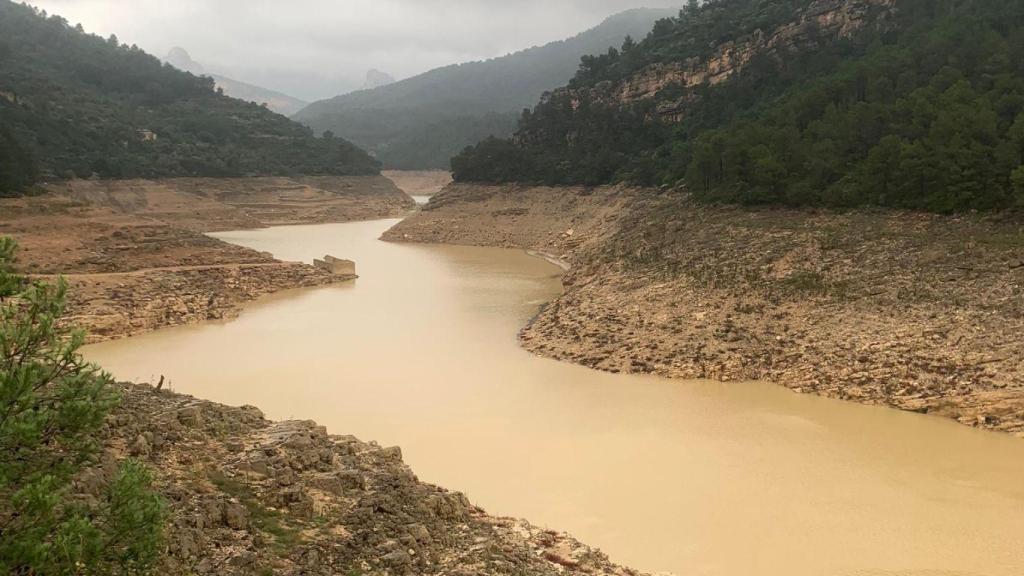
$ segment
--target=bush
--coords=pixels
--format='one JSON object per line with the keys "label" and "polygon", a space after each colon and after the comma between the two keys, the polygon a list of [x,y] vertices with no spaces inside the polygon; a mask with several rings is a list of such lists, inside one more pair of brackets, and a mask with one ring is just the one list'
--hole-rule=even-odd
{"label": "bush", "polygon": [[159,552],[164,513],[163,501],[151,490],[151,475],[139,462],[127,461],[97,499],[80,498],[70,492],[72,480],[86,467],[95,463],[99,450],[97,435],[118,398],[112,378],[94,365],[84,362],[78,351],[84,340],[83,332],[65,327],[61,322],[66,302],[67,284],[62,280],[52,284],[26,281],[13,274],[11,264],[17,246],[10,238],[0,238],[0,574],[143,574],[154,564]]}

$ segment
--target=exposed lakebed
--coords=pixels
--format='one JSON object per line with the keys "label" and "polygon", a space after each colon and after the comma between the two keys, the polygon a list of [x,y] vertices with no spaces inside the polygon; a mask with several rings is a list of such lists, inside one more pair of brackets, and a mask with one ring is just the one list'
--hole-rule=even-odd
{"label": "exposed lakebed", "polygon": [[287,227],[216,234],[219,238],[292,260],[310,261],[325,254],[356,260],[361,278],[355,283],[284,293],[251,306],[235,321],[177,328],[89,347],[85,354],[121,378],[151,381],[165,374],[176,390],[219,402],[256,405],[273,418],[313,419],[335,432],[402,447],[406,460],[422,479],[461,491],[494,514],[518,516],[568,532],[610,554],[614,561],[649,571],[671,571],[682,575],[1017,575],[1024,571],[1024,442],[934,418],[803,395],[764,383],[718,383],[608,374],[532,356],[518,346],[516,333],[560,288],[558,267],[517,250],[389,244],[375,240],[396,220],[347,224]]}

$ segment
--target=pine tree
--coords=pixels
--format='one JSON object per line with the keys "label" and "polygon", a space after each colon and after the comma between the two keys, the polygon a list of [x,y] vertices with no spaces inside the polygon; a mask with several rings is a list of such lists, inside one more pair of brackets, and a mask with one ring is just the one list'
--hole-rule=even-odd
{"label": "pine tree", "polygon": [[55,283],[29,282],[13,273],[12,263],[17,244],[10,238],[0,238],[0,573],[16,575],[59,574],[138,574],[147,572],[158,556],[164,513],[163,501],[150,489],[152,479],[147,469],[137,462],[127,461],[95,502],[76,498],[70,492],[71,481],[87,466],[95,463],[99,450],[97,436],[107,416],[119,400],[111,377],[94,365],[85,362],[77,351],[84,342],[83,332],[66,327],[61,321],[66,303],[67,282],[60,280]]}

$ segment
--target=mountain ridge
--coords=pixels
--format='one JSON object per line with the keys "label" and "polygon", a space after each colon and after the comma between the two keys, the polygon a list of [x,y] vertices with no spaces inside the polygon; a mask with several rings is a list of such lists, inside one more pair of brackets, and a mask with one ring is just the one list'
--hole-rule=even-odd
{"label": "mountain ridge", "polygon": [[573,37],[486,60],[448,65],[376,90],[359,91],[312,103],[292,117],[318,131],[329,130],[370,150],[389,167],[413,169],[426,168],[447,168],[449,157],[464,147],[489,135],[510,133],[522,108],[531,104],[544,92],[556,87],[578,67],[580,57],[616,46],[626,37],[645,33],[656,20],[674,14],[676,10],[658,9],[633,9],[611,16],[599,25]]}

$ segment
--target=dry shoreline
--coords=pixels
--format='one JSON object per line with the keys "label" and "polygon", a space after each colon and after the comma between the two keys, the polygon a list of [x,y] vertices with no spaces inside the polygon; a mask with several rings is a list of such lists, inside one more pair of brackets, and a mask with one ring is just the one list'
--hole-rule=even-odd
{"label": "dry shoreline", "polygon": [[343,222],[405,216],[416,204],[386,177],[367,177],[242,178],[236,179],[183,178],[154,181],[76,181],[49,185],[41,196],[0,200],[0,234],[15,236],[21,247],[17,264],[19,271],[39,278],[62,274],[71,285],[68,320],[88,330],[90,342],[120,338],[170,326],[235,317],[245,303],[280,290],[323,285],[350,279],[303,263],[281,262],[270,256],[205,236],[206,232],[258,228],[277,225]]}
{"label": "dry shoreline", "polygon": [[1024,261],[1024,225],[1014,217],[944,216],[875,211],[841,213],[700,206],[678,193],[616,187],[591,189],[453,185],[434,198],[429,205],[385,234],[387,240],[516,247],[552,254],[571,263],[563,295],[546,307],[520,335],[524,347],[539,354],[613,372],[651,373],[669,377],[773,381],[797,391],[949,417],[971,426],[1024,436]]}
{"label": "dry shoreline", "polygon": [[[332,576],[339,574],[440,575],[640,576],[639,572],[613,564],[604,554],[563,533],[536,527],[523,520],[490,516],[461,494],[421,482],[402,460],[401,449],[332,434],[312,421],[270,422],[254,407],[233,408],[137,384],[123,384],[122,400],[101,434],[103,458],[80,475],[72,489],[79,498],[95,498],[117,470],[118,462],[130,456],[147,464],[167,505],[169,522],[159,573],[211,576],[265,574]],[[38,197],[0,200],[0,234],[12,234],[22,246],[17,268],[31,276],[51,279],[62,274],[70,283],[69,321],[92,331],[92,341],[121,337],[175,325],[231,317],[247,302],[284,290],[347,280],[307,264],[280,262],[268,255],[213,239],[202,232],[286,224],[340,222],[405,216],[415,203],[385,178],[284,180],[279,179],[76,182]]]}
{"label": "dry shoreline", "polygon": [[539,528],[522,520],[494,517],[470,503],[464,495],[421,482],[403,461],[401,449],[332,434],[312,421],[269,422],[255,406],[233,408],[141,385],[125,384],[122,403],[109,420],[101,438],[106,450],[100,464],[82,474],[74,489],[84,497],[93,497],[117,469],[116,463],[128,455],[144,461],[155,474],[155,488],[166,498],[170,520],[166,545],[158,571],[162,574],[233,575],[269,574],[327,576],[342,574],[393,575],[435,574],[439,575],[640,576],[638,572],[612,564],[604,554],[579,542],[567,534]]}

